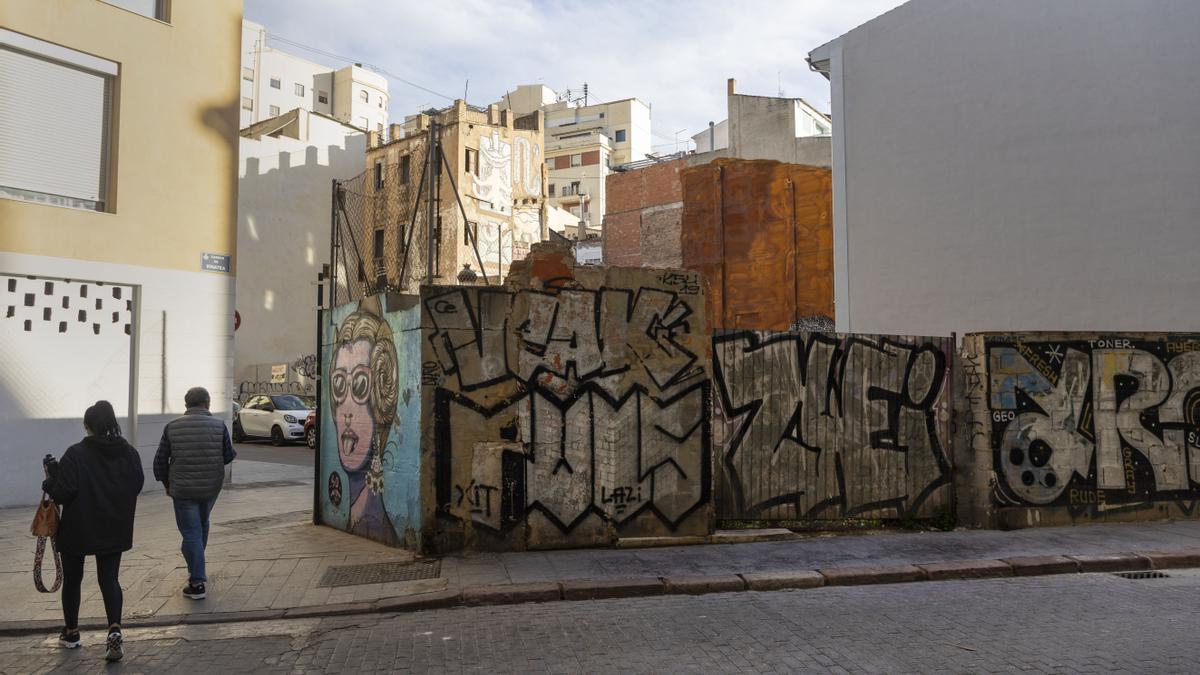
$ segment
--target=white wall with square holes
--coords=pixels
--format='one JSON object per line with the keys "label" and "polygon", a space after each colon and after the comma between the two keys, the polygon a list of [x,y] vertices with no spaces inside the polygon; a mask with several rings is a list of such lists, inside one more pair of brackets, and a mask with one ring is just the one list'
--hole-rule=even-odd
{"label": "white wall with square holes", "polygon": [[229,422],[232,381],[234,292],[232,275],[197,271],[191,272],[0,252],[0,429],[0,507],[35,503],[40,495],[41,459],[47,452],[58,456],[84,436],[82,417],[86,408],[101,398],[113,403],[125,434],[139,450],[147,475],[146,489],[157,489],[149,470],[164,424],[184,412],[183,395],[190,386],[206,386],[213,397],[213,413]]}

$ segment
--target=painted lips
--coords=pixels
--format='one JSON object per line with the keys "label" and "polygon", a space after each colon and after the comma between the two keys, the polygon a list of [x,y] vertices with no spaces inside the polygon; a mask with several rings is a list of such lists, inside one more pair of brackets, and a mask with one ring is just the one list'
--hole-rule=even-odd
{"label": "painted lips", "polygon": [[341,435],[342,448],[341,450],[343,455],[352,455],[356,449],[359,438],[358,434],[351,429],[347,428]]}

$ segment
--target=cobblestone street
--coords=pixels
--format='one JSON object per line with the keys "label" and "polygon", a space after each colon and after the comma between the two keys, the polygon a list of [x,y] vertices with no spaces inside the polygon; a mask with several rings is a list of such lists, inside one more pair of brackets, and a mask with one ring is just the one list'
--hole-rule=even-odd
{"label": "cobblestone street", "polygon": [[[767,593],[740,593],[454,609],[404,614],[129,630],[121,672],[602,672],[1006,672],[1194,672],[1200,659],[1200,643],[1196,639],[1195,609],[1200,601],[1200,570],[1172,570],[1166,579],[1129,580],[1106,574],[821,589]],[[47,636],[0,640],[0,672],[102,672],[102,637],[86,632],[84,649],[61,652]]]}

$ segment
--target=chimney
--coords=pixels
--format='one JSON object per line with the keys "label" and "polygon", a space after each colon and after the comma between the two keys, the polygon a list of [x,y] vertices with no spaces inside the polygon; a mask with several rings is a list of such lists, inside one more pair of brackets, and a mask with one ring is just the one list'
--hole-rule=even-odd
{"label": "chimney", "polygon": [[488,106],[488,124],[495,125],[500,125],[500,113],[498,104],[493,103]]}
{"label": "chimney", "polygon": [[709,150],[712,151],[716,150],[715,145],[715,125],[713,121],[710,121],[708,125],[709,127]]}
{"label": "chimney", "polygon": [[376,131],[367,131],[367,144],[368,148],[377,148],[380,144],[380,134]]}
{"label": "chimney", "polygon": [[389,125],[389,140],[394,141],[401,138],[403,134],[402,129],[403,125],[394,123]]}
{"label": "chimney", "polygon": [[736,78],[728,78],[727,83],[727,95],[732,96],[736,94]]}

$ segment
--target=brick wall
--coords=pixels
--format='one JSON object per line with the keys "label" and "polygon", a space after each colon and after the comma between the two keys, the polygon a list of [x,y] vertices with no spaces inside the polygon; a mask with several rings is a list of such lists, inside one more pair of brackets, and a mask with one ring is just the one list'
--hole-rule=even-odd
{"label": "brick wall", "polygon": [[688,164],[682,159],[657,164],[641,169],[610,174],[606,183],[606,211],[603,232],[603,259],[605,264],[616,265],[659,267],[679,266],[681,260],[680,227],[682,216],[682,193],[681,172]]}

